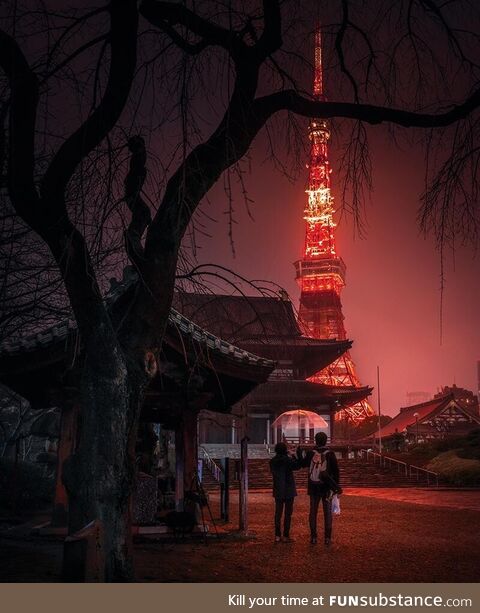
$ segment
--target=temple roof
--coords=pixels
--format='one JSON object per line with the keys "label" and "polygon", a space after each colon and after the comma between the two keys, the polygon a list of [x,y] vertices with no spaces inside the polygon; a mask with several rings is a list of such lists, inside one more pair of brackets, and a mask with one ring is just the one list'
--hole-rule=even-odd
{"label": "temple roof", "polygon": [[280,297],[236,296],[186,293],[182,292],[175,295],[174,304],[178,310],[201,326],[239,346],[264,357],[279,362],[279,367],[300,369],[302,373],[296,373],[303,378],[308,378],[334,361],[349,349],[353,343],[349,340],[319,339],[304,336],[299,328],[291,301]]}
{"label": "temple roof", "polygon": [[238,344],[242,341],[270,337],[301,337],[301,333],[290,301],[275,297],[209,294],[177,292],[174,297],[173,306],[189,318],[205,328],[222,337]]}
{"label": "temple roof", "polygon": [[[265,381],[275,366],[274,362],[240,348],[212,334],[173,309],[170,314],[162,352],[165,363],[163,372],[157,377],[163,381],[156,388],[171,390],[171,386],[164,383],[169,379],[180,380],[179,371],[189,373],[188,383],[181,383],[185,388],[188,384],[197,395],[201,389],[209,391],[208,407],[214,409],[225,410],[244,396],[256,385]],[[82,357],[77,330],[73,322],[67,321],[33,335],[0,345],[0,381],[37,406],[51,406],[58,402],[58,390],[66,386],[76,386],[76,376],[71,376]]]}
{"label": "temple roof", "polygon": [[324,405],[328,405],[338,411],[361,401],[371,394],[373,388],[367,387],[339,386],[322,384],[301,380],[270,380],[251,392],[248,397],[248,402],[250,406],[257,404],[274,404],[277,408],[296,407],[310,409]]}
{"label": "temple roof", "polygon": [[448,394],[442,397],[437,397],[422,403],[401,408],[399,413],[386,425],[371,435],[377,438],[386,438],[395,434],[396,432],[401,433],[416,425],[418,419],[418,424],[429,420],[436,415],[444,410],[450,403],[454,402],[458,410],[480,423],[480,417],[474,415],[463,407],[455,398],[453,394]]}

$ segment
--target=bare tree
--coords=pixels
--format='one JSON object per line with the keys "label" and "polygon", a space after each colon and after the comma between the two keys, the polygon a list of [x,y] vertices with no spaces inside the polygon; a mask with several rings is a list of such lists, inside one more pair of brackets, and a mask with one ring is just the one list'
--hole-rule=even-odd
{"label": "bare tree", "polygon": [[[311,69],[306,42],[314,27],[319,2],[265,0],[247,11],[246,3],[209,0],[186,2],[115,0],[87,10],[59,9],[53,3],[5,3],[0,40],[2,138],[1,143],[5,216],[17,243],[26,245],[27,235],[47,250],[42,275],[50,272],[54,301],[62,310],[68,304],[75,317],[83,347],[83,374],[81,392],[82,426],[78,449],[65,470],[73,531],[97,517],[105,524],[106,580],[122,580],[133,578],[127,511],[133,476],[135,437],[145,389],[154,373],[172,299],[182,240],[200,203],[223,174],[227,190],[231,173],[242,174],[241,162],[258,133],[282,111],[291,127],[295,116],[346,119],[352,135],[346,146],[347,178],[357,190],[361,177],[369,181],[368,151],[364,124],[381,124],[424,131],[429,155],[423,224],[435,223],[441,239],[460,226],[475,237],[478,220],[478,112],[480,89],[475,53],[478,43],[478,5],[468,1],[407,0],[400,2],[332,0],[321,5],[331,73],[336,78],[332,101],[312,99],[308,94]],[[139,276],[116,309],[109,309],[104,299],[105,268],[118,266],[118,259],[132,263]],[[28,286],[28,263],[22,262],[21,286]],[[12,289],[17,300],[22,299],[22,289]],[[354,191],[353,208],[359,204],[359,192]],[[105,244],[115,247],[103,255]],[[438,149],[439,140],[450,145]]]}

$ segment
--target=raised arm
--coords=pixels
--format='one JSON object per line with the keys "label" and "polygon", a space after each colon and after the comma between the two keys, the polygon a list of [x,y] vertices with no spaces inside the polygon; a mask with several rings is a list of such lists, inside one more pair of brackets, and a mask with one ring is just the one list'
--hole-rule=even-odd
{"label": "raised arm", "polygon": [[311,456],[311,452],[306,452],[299,446],[298,445],[296,452],[298,467],[300,468],[308,466],[310,464]]}

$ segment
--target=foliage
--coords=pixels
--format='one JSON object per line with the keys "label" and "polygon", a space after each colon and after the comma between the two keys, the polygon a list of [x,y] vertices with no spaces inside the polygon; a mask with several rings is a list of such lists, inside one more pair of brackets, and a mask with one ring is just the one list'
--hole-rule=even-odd
{"label": "foliage", "polygon": [[[367,437],[371,435],[378,430],[378,416],[373,415],[366,418],[361,422],[353,427],[351,433],[352,439],[361,439]],[[380,427],[384,427],[386,425],[392,420],[392,417],[387,415],[380,415]]]}
{"label": "foliage", "polygon": [[[463,436],[453,436],[431,441],[420,443],[409,448],[408,451],[396,452],[388,450],[388,455],[397,459],[414,465],[423,466],[429,465],[433,462],[437,462],[437,458],[444,457],[446,452],[452,452],[460,459],[480,461],[480,429],[476,429]],[[457,484],[463,484],[460,477]],[[438,461],[443,467],[443,460]]]}
{"label": "foliage", "polygon": [[473,486],[480,485],[480,460],[476,459],[469,459],[460,457],[456,449],[451,449],[440,454],[430,461],[427,468],[440,474],[445,479],[453,485],[466,486]]}
{"label": "foliage", "polygon": [[437,441],[432,445],[437,452],[443,452],[451,450],[455,450],[460,458],[480,460],[480,429],[471,430],[467,435],[462,436],[447,438]]}

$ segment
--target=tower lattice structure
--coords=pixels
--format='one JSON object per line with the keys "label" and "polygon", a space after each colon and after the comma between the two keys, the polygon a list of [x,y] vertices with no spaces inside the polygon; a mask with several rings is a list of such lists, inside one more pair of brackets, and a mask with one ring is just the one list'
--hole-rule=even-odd
{"label": "tower lattice structure", "polygon": [[[331,194],[331,170],[328,158],[328,142],[330,138],[330,131],[327,121],[320,119],[313,119],[309,126],[310,151],[308,188],[306,192],[308,196],[304,212],[304,218],[306,222],[306,232],[303,258],[295,262],[296,278],[301,290],[299,317],[311,336],[316,338],[346,340],[346,334],[340,296],[345,284],[346,266],[341,257],[337,254],[335,241],[334,200]],[[360,382],[356,374],[354,363],[348,351],[332,364],[312,377],[312,381],[331,385],[360,387]],[[319,27],[315,34],[315,65],[313,91],[315,99],[324,101],[321,32]],[[355,422],[359,422],[366,417],[375,414],[366,399],[352,406],[342,408],[338,416],[346,416]]]}

